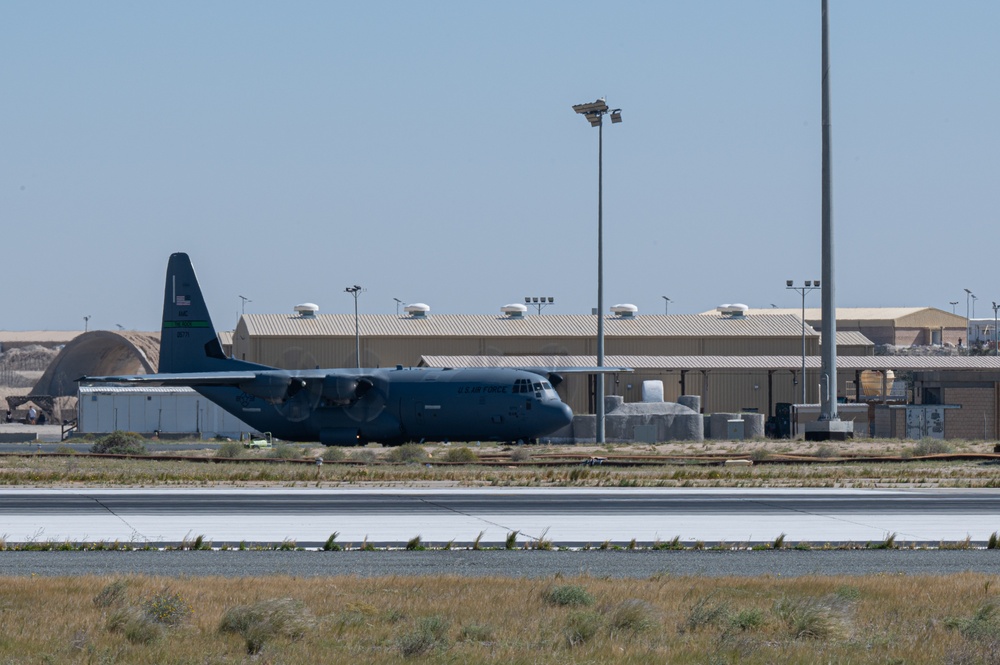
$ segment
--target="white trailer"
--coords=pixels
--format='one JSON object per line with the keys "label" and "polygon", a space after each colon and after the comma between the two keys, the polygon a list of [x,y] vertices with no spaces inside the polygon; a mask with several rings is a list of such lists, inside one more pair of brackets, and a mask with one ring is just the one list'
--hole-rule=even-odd
{"label": "white trailer", "polygon": [[82,433],[103,434],[119,430],[150,434],[156,432],[170,434],[185,434],[205,439],[218,436],[237,439],[256,430],[190,388],[184,387],[156,387],[80,386],[78,396],[78,430]]}

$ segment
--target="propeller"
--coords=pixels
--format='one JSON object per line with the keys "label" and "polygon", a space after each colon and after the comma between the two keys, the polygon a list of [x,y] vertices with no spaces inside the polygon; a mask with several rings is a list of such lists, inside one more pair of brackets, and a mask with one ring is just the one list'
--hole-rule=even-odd
{"label": "propeller", "polygon": [[307,419],[319,404],[323,391],[323,385],[321,381],[314,379],[307,379],[296,376],[295,370],[301,370],[312,369],[316,367],[315,358],[307,351],[300,347],[290,347],[283,352],[281,366],[288,370],[289,380],[286,392],[279,399],[272,402],[277,411],[292,422],[300,422]]}
{"label": "propeller", "polygon": [[378,377],[372,376],[358,377],[354,396],[345,407],[345,413],[353,420],[360,423],[370,422],[379,416],[385,408],[388,397],[388,382]]}

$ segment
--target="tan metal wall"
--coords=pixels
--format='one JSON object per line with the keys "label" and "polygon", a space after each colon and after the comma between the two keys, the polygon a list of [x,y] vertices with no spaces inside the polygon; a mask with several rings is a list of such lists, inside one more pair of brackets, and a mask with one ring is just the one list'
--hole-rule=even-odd
{"label": "tan metal wall", "polygon": [[[364,338],[360,340],[363,366],[414,366],[425,355],[596,355],[595,342],[590,338],[552,338],[543,340],[530,338],[386,337]],[[658,339],[635,338],[609,339],[605,343],[605,355],[653,355],[676,356],[726,355],[735,356],[758,355],[801,355],[801,340],[792,338],[680,338]],[[350,367],[355,365],[355,337],[265,337],[242,339],[236,334],[233,347],[235,357],[264,364],[285,366],[287,357],[310,356],[321,367]],[[807,355],[819,355],[818,338],[807,338]]]}
{"label": "tan metal wall", "polygon": [[[703,409],[706,413],[717,412],[737,412],[747,409],[757,409],[758,414],[773,415],[773,410],[769,412],[767,370],[742,372],[709,371],[707,383],[701,371],[690,371],[686,373],[684,394],[701,396]],[[642,398],[642,384],[644,380],[658,380],[663,382],[665,401],[676,402],[681,395],[680,371],[643,370],[639,372],[606,375],[606,395],[622,395],[626,402],[640,402]],[[571,407],[575,413],[587,413],[589,402],[589,385],[586,375],[564,375],[565,380],[557,389],[560,395]],[[801,399],[801,388],[793,382],[792,373],[787,371],[774,371],[772,379],[772,405],[781,402],[798,403]],[[806,397],[812,402],[816,402],[818,389],[810,386]],[[809,372],[814,379],[818,372]]]}

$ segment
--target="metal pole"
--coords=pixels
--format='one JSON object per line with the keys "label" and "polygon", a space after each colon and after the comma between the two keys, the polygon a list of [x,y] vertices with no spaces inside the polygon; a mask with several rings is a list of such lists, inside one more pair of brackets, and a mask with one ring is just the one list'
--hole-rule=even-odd
{"label": "metal pole", "polygon": [[994,301],[992,305],[994,313],[995,324],[994,327],[994,356],[998,355],[998,350],[997,346],[998,338],[997,328],[998,316],[998,304]]}
{"label": "metal pole", "polygon": [[360,346],[358,312],[358,293],[356,292],[354,293],[355,305],[356,343],[356,365],[359,370],[360,368]]}
{"label": "metal pole", "polygon": [[358,285],[352,285],[354,286],[345,288],[345,292],[349,293],[354,297],[355,303],[355,326],[356,348],[356,365],[359,370],[360,368],[360,344],[359,325],[358,302],[359,295],[362,290],[362,287]]}
{"label": "metal pole", "polygon": [[[598,330],[597,350],[597,363],[599,368],[604,368],[604,352],[603,275],[603,114],[599,114],[598,118],[599,140],[599,180],[598,213]],[[598,373],[596,384],[596,441],[599,445],[605,442],[605,406],[604,402],[605,394],[604,377],[603,373]]]}
{"label": "metal pole", "polygon": [[801,287],[802,301],[802,307],[801,311],[802,321],[802,358],[801,373],[802,395],[802,404],[807,404],[807,399],[806,392],[807,388],[806,375],[806,352],[805,329],[804,313],[805,309],[805,303],[806,287]]}
{"label": "metal pole", "polygon": [[970,301],[971,291],[967,288],[963,290],[965,290],[967,294],[967,313],[966,317],[967,321],[966,340],[966,345],[968,349],[970,339],[969,341],[970,325],[971,325],[970,318]]}
{"label": "metal pole", "polygon": [[822,402],[820,420],[838,421],[836,394],[837,389],[836,346],[834,243],[832,208],[831,139],[829,74],[828,1],[822,0],[822,181],[822,336],[822,379],[827,387],[826,394],[822,395]]}

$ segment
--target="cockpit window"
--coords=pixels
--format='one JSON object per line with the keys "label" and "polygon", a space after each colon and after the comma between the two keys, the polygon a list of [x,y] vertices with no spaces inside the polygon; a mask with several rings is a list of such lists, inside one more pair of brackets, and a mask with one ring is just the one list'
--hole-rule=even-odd
{"label": "cockpit window", "polygon": [[535,390],[541,390],[542,388],[542,384],[540,383],[536,383],[534,386]]}
{"label": "cockpit window", "polygon": [[547,390],[551,389],[553,387],[547,381],[543,381],[542,384],[543,387]]}

